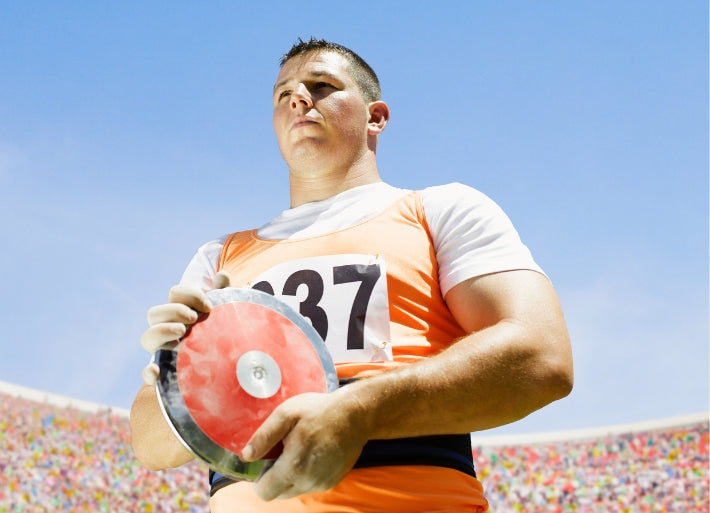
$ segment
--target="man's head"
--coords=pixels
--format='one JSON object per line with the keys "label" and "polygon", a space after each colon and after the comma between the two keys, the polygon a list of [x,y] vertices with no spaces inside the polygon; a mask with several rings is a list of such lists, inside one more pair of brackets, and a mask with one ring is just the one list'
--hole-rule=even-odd
{"label": "man's head", "polygon": [[299,38],[297,43],[293,45],[287,53],[283,55],[280,61],[280,66],[283,67],[285,63],[294,57],[306,54],[312,52],[319,52],[324,51],[337,53],[343,57],[348,61],[350,74],[358,85],[366,102],[373,102],[381,99],[381,92],[379,80],[373,69],[357,54],[353,51],[339,44],[320,39],[312,38],[306,41]]}
{"label": "man's head", "polygon": [[375,160],[375,153],[378,137],[387,125],[390,113],[387,104],[381,100],[369,100],[368,97],[380,97],[377,79],[366,64],[349,49],[323,41],[312,40],[298,44],[284,57],[273,91],[273,124],[280,151],[290,170],[292,180],[304,178],[312,182],[315,177],[342,182],[347,177],[357,176],[360,182],[378,179]]}

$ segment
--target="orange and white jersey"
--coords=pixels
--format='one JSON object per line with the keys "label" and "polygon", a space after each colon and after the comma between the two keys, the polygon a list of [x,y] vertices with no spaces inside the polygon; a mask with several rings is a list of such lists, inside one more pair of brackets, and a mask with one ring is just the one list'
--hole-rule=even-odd
{"label": "orange and white jersey", "polygon": [[244,481],[234,483],[221,489],[210,498],[210,513],[384,513],[410,513],[415,512],[438,513],[483,513],[488,511],[488,502],[484,497],[482,485],[478,480],[456,470],[420,465],[409,465],[398,467],[388,466],[354,469],[334,488],[327,491],[302,495],[289,499],[264,502],[258,498],[251,483]]}
{"label": "orange and white jersey", "polygon": [[[185,272],[182,282],[208,290],[217,271],[228,271],[232,286],[256,288],[279,297],[308,319],[322,337],[336,365],[339,379],[359,378],[434,355],[465,334],[447,308],[444,297],[453,286],[472,277],[509,270],[530,269],[541,272],[505,214],[490,199],[474,189],[456,183],[412,192],[379,183],[351,189],[325,201],[303,205],[286,211],[262,228],[234,233],[211,241],[199,249]],[[366,460],[373,455],[378,460],[378,446],[363,449],[364,468],[355,467],[334,490],[267,505],[257,499],[248,483],[233,483],[217,490],[210,501],[214,512],[231,512],[245,508],[257,511],[486,511],[487,503],[470,461],[470,442],[466,451],[470,462],[459,472],[454,451],[426,446],[420,464],[379,463],[372,467]],[[436,464],[430,455],[441,451],[455,463]],[[389,441],[407,451],[408,441]]]}
{"label": "orange and white jersey", "polygon": [[499,207],[479,191],[459,184],[433,187],[419,191],[408,191],[377,183],[349,190],[325,201],[307,204],[284,212],[270,223],[258,229],[239,232],[214,240],[200,248],[185,272],[182,282],[208,289],[217,270],[229,272],[232,285],[258,288],[277,296],[309,319],[324,340],[336,364],[340,378],[358,377],[393,366],[409,363],[436,353],[464,334],[446,307],[443,296],[456,284],[475,276],[515,269],[532,269],[541,272],[509,220]]}

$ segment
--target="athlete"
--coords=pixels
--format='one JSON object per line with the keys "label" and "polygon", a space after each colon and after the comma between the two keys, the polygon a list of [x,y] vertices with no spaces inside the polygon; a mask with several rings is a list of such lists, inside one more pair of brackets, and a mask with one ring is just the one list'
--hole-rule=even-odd
{"label": "athlete", "polygon": [[[178,285],[171,289],[168,303],[151,308],[141,343],[151,354],[162,345],[180,338],[201,312],[210,312],[205,290],[227,286],[257,288],[289,302],[308,319],[323,338],[335,362],[341,386],[331,394],[303,394],[283,401],[256,431],[239,456],[244,461],[259,460],[281,441],[284,452],[256,482],[236,482],[210,472],[212,512],[341,512],[486,511],[487,503],[472,462],[470,433],[513,422],[571,392],[573,376],[569,338],[557,294],[502,210],[481,192],[457,183],[410,191],[393,187],[380,180],[375,149],[391,115],[374,72],[355,52],[335,43],[314,39],[298,42],[283,58],[273,92],[273,123],[279,148],[289,170],[291,207],[259,229],[234,233],[208,242],[197,251]],[[150,364],[130,412],[136,456],[152,470],[180,466],[194,457],[177,439],[161,414],[153,387],[157,369]]]}

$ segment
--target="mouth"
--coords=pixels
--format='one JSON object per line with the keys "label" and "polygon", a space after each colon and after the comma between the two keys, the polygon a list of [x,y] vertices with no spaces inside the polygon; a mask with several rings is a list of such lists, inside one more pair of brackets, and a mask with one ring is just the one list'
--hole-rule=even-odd
{"label": "mouth", "polygon": [[295,119],[291,126],[291,129],[296,129],[304,127],[313,125],[317,125],[318,123],[312,119],[303,117],[302,117]]}

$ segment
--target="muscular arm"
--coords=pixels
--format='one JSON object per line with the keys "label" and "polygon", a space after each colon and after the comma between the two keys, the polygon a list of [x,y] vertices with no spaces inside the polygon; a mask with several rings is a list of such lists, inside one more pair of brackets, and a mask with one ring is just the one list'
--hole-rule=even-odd
{"label": "muscular arm", "polygon": [[[131,407],[130,418],[132,434],[132,445],[137,458],[147,467],[153,470],[177,467],[193,459],[192,453],[179,441],[164,417],[159,405],[154,385],[157,374],[157,367],[150,365],[143,370],[145,383],[138,392]],[[188,326],[196,322],[199,312],[209,312],[211,308],[210,302],[201,290],[193,287],[178,285],[169,290],[168,304],[154,306],[148,312],[149,327],[141,336],[141,345],[151,354],[165,344],[173,343],[185,334]],[[213,288],[221,288],[229,285],[229,277],[223,273],[218,273],[214,278]]]}
{"label": "muscular arm", "polygon": [[191,460],[193,456],[176,437],[161,412],[154,386],[145,384],[141,387],[134,400],[130,413],[130,420],[132,432],[132,443],[134,452],[141,463],[152,470],[158,470],[177,467]]}
{"label": "muscular arm", "polygon": [[510,271],[471,279],[454,287],[444,298],[456,319],[469,334],[438,355],[408,367],[358,381],[325,396],[299,396],[283,403],[255,434],[242,457],[256,459],[283,438],[285,449],[278,461],[256,484],[257,493],[266,499],[281,498],[332,487],[348,472],[367,440],[478,431],[510,423],[570,393],[573,379],[571,348],[561,309],[555,292],[547,278],[533,271]]}
{"label": "muscular arm", "polygon": [[364,380],[351,390],[364,405],[371,438],[393,438],[419,435],[472,432],[492,428],[518,420],[551,402],[567,395],[571,390],[573,378],[571,348],[561,309],[556,295],[547,277],[532,271],[511,271],[471,279],[454,287],[445,298],[450,309],[459,323],[469,334],[435,357],[391,374],[383,374],[375,380]]}

